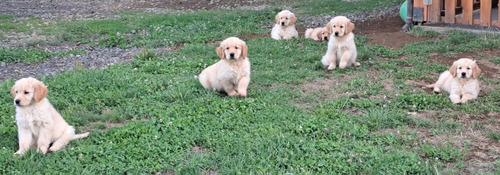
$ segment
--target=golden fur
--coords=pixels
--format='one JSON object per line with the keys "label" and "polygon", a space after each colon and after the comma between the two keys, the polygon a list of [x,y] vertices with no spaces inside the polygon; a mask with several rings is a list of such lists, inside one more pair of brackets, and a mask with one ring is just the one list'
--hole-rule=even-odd
{"label": "golden fur", "polygon": [[478,66],[475,61],[468,58],[461,58],[453,63],[449,70],[442,73],[436,83],[431,85],[426,86],[429,88],[433,88],[435,93],[439,93],[441,89],[450,93],[449,97],[453,104],[457,104],[466,103],[468,100],[477,98],[480,90],[479,83],[477,79],[481,72],[481,70]]}
{"label": "golden fur", "polygon": [[327,41],[330,39],[330,35],[331,33],[325,28],[327,27],[320,27],[316,28],[310,28],[305,31],[305,38],[310,38],[316,41]]}
{"label": "golden fur", "polygon": [[220,46],[216,50],[217,55],[222,59],[220,61],[208,67],[201,72],[199,76],[199,81],[205,89],[209,89],[221,92],[226,92],[230,96],[238,96],[247,97],[247,88],[250,81],[250,63],[247,57],[248,51],[246,43],[240,39],[235,37],[230,37],[221,42]]}
{"label": "golden fur", "polygon": [[11,93],[14,98],[14,103],[16,107],[16,120],[18,129],[19,149],[15,154],[21,156],[31,147],[37,147],[44,155],[49,151],[55,152],[65,146],[72,140],[87,137],[89,133],[75,135],[73,126],[68,125],[61,115],[56,110],[51,104],[47,98],[45,98],[48,93],[48,88],[41,82],[31,77],[18,80],[12,88]]}
{"label": "golden fur", "polygon": [[293,13],[288,10],[284,10],[280,12],[275,16],[276,23],[271,32],[271,37],[276,40],[286,39],[290,39],[294,37],[298,38],[298,33],[295,27],[295,23],[297,22],[297,18],[296,17]]}
{"label": "golden fur", "polygon": [[322,64],[330,70],[336,69],[337,63],[339,66],[339,68],[343,69],[351,65],[358,66],[361,64],[356,61],[357,55],[357,51],[354,39],[354,35],[352,32],[354,28],[354,24],[350,20],[344,16],[337,16],[330,21],[327,25],[327,29],[331,34],[326,54],[322,57]]}

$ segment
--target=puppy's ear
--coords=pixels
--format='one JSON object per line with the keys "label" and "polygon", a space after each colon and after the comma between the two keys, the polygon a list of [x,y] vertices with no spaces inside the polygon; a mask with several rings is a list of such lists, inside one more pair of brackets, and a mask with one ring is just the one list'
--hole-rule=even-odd
{"label": "puppy's ear", "polygon": [[281,22],[279,21],[280,19],[279,15],[276,15],[275,18],[276,24],[279,24]]}
{"label": "puppy's ear", "polygon": [[225,58],[224,48],[221,46],[220,46],[216,48],[216,52],[218,56],[222,59],[226,59]]}
{"label": "puppy's ear", "polygon": [[34,91],[34,98],[36,102],[40,102],[43,98],[45,98],[48,93],[48,88],[41,82],[37,81],[36,83],[35,81],[34,88],[35,86]]}
{"label": "puppy's ear", "polygon": [[450,69],[449,70],[452,76],[452,77],[456,77],[457,73],[457,67],[455,63],[450,67]]}
{"label": "puppy's ear", "polygon": [[481,69],[477,66],[479,65],[475,64],[472,69],[472,74],[474,79],[477,79],[481,72]]}
{"label": "puppy's ear", "polygon": [[354,23],[353,23],[349,21],[346,26],[346,34],[347,34],[351,33],[354,29],[355,27]]}
{"label": "puppy's ear", "polygon": [[326,29],[330,34],[333,33],[332,28],[333,25],[332,22],[328,22],[326,26]]}
{"label": "puppy's ear", "polygon": [[295,15],[293,14],[291,14],[290,17],[290,25],[295,25],[295,24],[297,21],[297,19]]}
{"label": "puppy's ear", "polygon": [[244,59],[246,59],[248,54],[248,48],[246,44],[244,44],[240,47],[242,47],[242,56],[240,56]]}
{"label": "puppy's ear", "polygon": [[16,95],[14,85],[11,89],[11,94],[14,99]]}
{"label": "puppy's ear", "polygon": [[317,38],[320,40],[318,41],[323,41],[323,35],[322,37],[323,31],[321,31],[317,33]]}

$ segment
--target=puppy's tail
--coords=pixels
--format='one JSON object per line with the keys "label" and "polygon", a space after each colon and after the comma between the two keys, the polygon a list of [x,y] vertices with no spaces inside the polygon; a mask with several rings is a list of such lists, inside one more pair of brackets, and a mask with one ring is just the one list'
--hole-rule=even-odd
{"label": "puppy's tail", "polygon": [[305,33],[305,38],[311,38],[311,32],[314,30],[310,28],[306,30]]}
{"label": "puppy's tail", "polygon": [[424,88],[434,88],[435,84],[432,84],[424,86]]}
{"label": "puppy's tail", "polygon": [[70,140],[74,140],[88,137],[90,133],[89,132],[85,132],[87,133],[79,134],[74,135],[72,139]]}

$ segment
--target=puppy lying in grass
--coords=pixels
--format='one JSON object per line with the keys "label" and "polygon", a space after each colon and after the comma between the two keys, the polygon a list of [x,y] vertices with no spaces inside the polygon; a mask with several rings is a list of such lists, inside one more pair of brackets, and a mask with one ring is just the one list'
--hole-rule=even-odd
{"label": "puppy lying in grass", "polygon": [[360,63],[356,62],[357,55],[357,51],[354,39],[354,35],[352,32],[354,28],[354,24],[350,20],[344,16],[336,16],[328,23],[326,28],[331,34],[326,54],[322,58],[322,64],[330,70],[336,69],[338,63],[339,68],[343,69],[349,66],[360,66]]}
{"label": "puppy lying in grass", "polygon": [[214,90],[220,92],[226,92],[230,96],[238,96],[247,97],[247,90],[250,80],[250,63],[247,57],[248,51],[246,43],[240,39],[235,37],[230,37],[221,42],[220,46],[216,50],[217,55],[222,59],[220,61],[208,67],[201,72],[199,76],[199,80],[203,87],[206,89]]}
{"label": "puppy lying in grass", "polygon": [[330,35],[331,33],[325,28],[327,27],[320,27],[316,28],[308,28],[305,32],[305,38],[310,38],[316,41],[327,41],[330,39]]}
{"label": "puppy lying in grass", "polygon": [[288,10],[284,10],[280,12],[275,16],[276,23],[271,32],[271,37],[276,40],[286,39],[290,39],[294,37],[296,38],[298,37],[298,33],[295,27],[295,24],[297,20],[296,16],[291,12]]}
{"label": "puppy lying in grass", "polygon": [[51,104],[47,98],[45,98],[48,93],[48,88],[41,82],[31,77],[18,80],[12,88],[11,93],[14,98],[14,103],[16,107],[16,120],[18,129],[19,149],[14,155],[22,156],[30,147],[37,147],[44,155],[49,151],[54,152],[66,146],[71,140],[88,137],[89,133],[75,135],[75,131],[74,127],[69,125]]}
{"label": "puppy lying in grass", "polygon": [[431,85],[426,86],[429,88],[433,88],[434,92],[439,93],[441,89],[450,93],[449,98],[453,104],[458,104],[465,103],[469,100],[477,98],[480,91],[479,83],[477,79],[481,72],[481,70],[478,66],[475,61],[468,58],[461,58],[453,63],[449,70],[442,73],[436,83]]}

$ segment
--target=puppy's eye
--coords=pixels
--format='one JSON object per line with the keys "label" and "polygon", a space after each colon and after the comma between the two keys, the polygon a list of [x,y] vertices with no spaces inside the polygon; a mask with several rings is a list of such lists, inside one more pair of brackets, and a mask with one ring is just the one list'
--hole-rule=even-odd
{"label": "puppy's eye", "polygon": [[470,70],[470,67],[467,67],[468,70]]}
{"label": "puppy's eye", "polygon": [[334,24],[333,27],[336,27]]}
{"label": "puppy's eye", "polygon": [[229,47],[225,48],[228,50],[229,50]]}
{"label": "puppy's eye", "polygon": [[235,49],[240,49],[237,47],[235,47]]}
{"label": "puppy's eye", "polygon": [[462,69],[462,67],[457,68],[460,69]]}
{"label": "puppy's eye", "polygon": [[340,26],[340,28],[343,28],[345,26]]}
{"label": "puppy's eye", "polygon": [[19,91],[15,91],[16,95],[18,92]]}
{"label": "puppy's eye", "polygon": [[29,94],[29,92],[27,91],[25,91],[24,94]]}
{"label": "puppy's eye", "polygon": [[290,18],[287,17],[286,19],[288,20]]}

